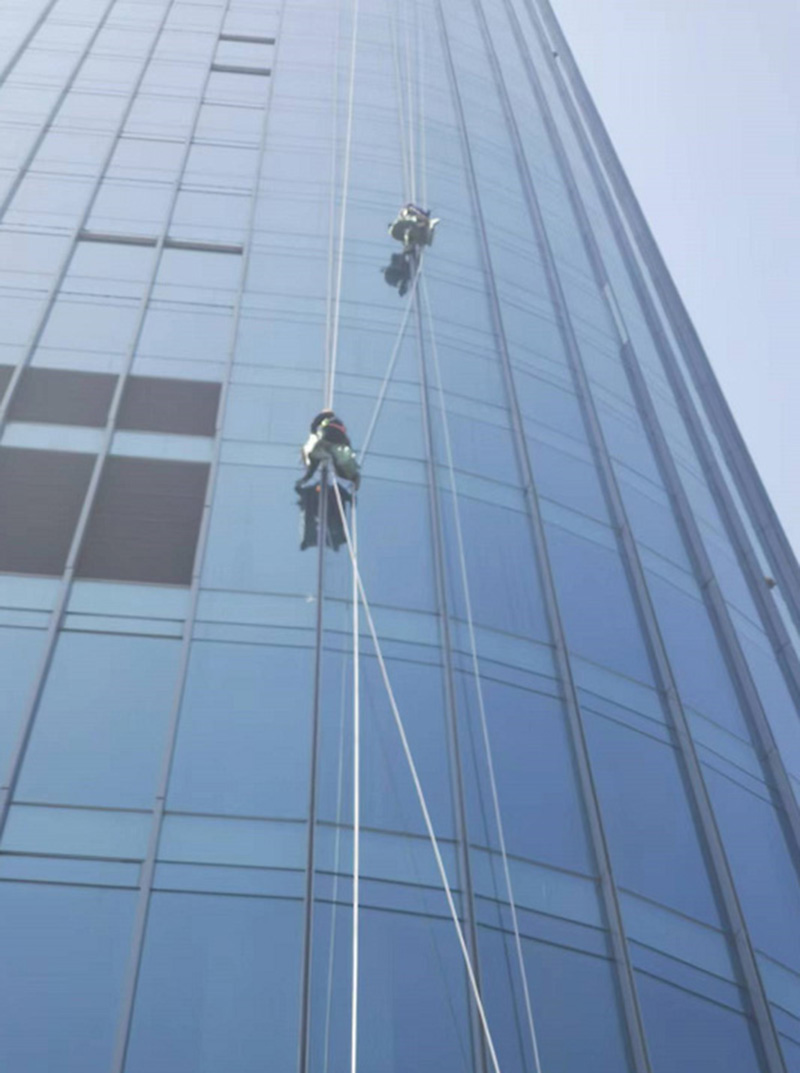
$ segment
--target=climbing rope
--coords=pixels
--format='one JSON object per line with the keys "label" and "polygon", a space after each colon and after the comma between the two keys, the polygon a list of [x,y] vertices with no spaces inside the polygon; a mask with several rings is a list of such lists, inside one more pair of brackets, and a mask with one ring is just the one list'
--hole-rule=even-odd
{"label": "climbing rope", "polygon": [[470,647],[471,663],[494,814],[512,923],[519,970],[522,981],[526,1014],[536,1072],[542,1073],[538,1041],[525,965],[516,904],[511,877],[497,784],[482,685],[464,543],[459,498],[448,418],[435,333],[432,309],[424,280],[421,292],[427,318],[436,385],[439,401],[445,450],[453,508],[454,525]]}
{"label": "climbing rope", "polygon": [[335,282],[333,323],[331,333],[331,353],[328,371],[325,408],[333,409],[334,389],[339,341],[339,330],[346,226],[349,195],[353,128],[357,52],[359,21],[359,0],[353,0],[352,33],[347,118],[345,139],[344,164],[338,243],[338,264]]}
{"label": "climbing rope", "polygon": [[358,566],[357,557],[338,486],[334,481],[333,487],[350,557],[354,580],[374,649],[386,693],[422,814],[427,834],[431,844],[440,878],[463,958],[470,986],[478,1013],[486,1044],[495,1073],[501,1073],[488,1021],[444,863],[424,792],[408,739],[404,723],[396,701]]}

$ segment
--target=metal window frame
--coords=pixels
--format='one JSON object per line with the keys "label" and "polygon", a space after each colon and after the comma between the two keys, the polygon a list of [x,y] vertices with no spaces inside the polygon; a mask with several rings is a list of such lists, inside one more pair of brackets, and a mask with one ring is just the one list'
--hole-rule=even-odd
{"label": "metal window frame", "polygon": [[580,114],[595,146],[622,215],[630,229],[668,321],[681,348],[682,354],[731,471],[731,475],[756,531],[762,537],[763,547],[796,625],[800,630],[800,567],[713,371],[697,332],[682,300],[575,61],[549,0],[537,0],[550,35],[557,44],[562,65],[560,72],[571,88]]}
{"label": "metal window frame", "polygon": [[495,334],[495,341],[505,380],[515,448],[523,480],[523,487],[558,671],[564,690],[564,701],[580,788],[599,880],[599,892],[607,923],[622,1005],[622,1014],[627,1030],[626,1038],[636,1073],[652,1073],[626,936],[603,823],[590,763],[585,731],[552,572],[544,524],[539,505],[535,479],[527,445],[493,269],[486,227],[464,113],[441,0],[434,4],[460,137],[467,179],[474,210]]}

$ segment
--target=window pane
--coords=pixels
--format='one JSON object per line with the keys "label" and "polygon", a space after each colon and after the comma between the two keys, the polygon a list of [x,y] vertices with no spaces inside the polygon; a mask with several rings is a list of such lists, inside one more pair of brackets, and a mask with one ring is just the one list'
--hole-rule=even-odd
{"label": "window pane", "polygon": [[195,642],[193,650],[170,783],[169,808],[178,810],[302,819],[307,814],[310,735],[313,673],[312,650]]}
{"label": "window pane", "polygon": [[0,885],[0,941],[4,953],[0,966],[0,1064],[11,1073],[106,1073],[110,1067],[135,900],[134,893],[88,888],[7,883]]}
{"label": "window pane", "polygon": [[637,990],[640,998],[654,1073],[707,1073],[711,1070],[723,1070],[727,1073],[752,1073],[761,1067],[756,1055],[747,1019],[739,1014],[642,973],[637,973]]}
{"label": "window pane", "polygon": [[175,687],[179,648],[177,641],[91,634],[66,633],[60,637],[38,712],[16,794],[18,800],[138,808],[152,808],[163,751],[165,733]]}
{"label": "window pane", "polygon": [[256,1070],[290,1070],[296,1059],[300,953],[301,903],[253,898],[158,894],[152,896],[145,949],[138,989],[126,1073],[152,1073],[161,1069],[176,1073],[250,1073]]}

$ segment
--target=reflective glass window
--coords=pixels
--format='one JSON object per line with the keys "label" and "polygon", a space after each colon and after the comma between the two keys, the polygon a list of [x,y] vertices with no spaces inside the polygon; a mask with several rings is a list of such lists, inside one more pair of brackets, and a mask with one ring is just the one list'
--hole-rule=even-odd
{"label": "reflective glass window", "polygon": [[548,525],[550,556],[557,586],[560,606],[570,648],[590,660],[644,681],[652,679],[649,662],[624,573],[616,553],[591,541],[577,536],[558,526]]}
{"label": "reflective glass window", "polygon": [[752,1073],[760,1068],[748,1021],[743,1015],[645,974],[637,972],[637,985],[654,1073],[708,1073],[709,1069],[722,1070],[732,1073]]}
{"label": "reflective glass window", "polygon": [[5,1069],[28,1073],[107,1073],[111,1063],[124,973],[127,962],[135,898],[135,893],[96,888],[12,883],[0,883],[0,940],[4,952],[0,969],[0,1061]]}
{"label": "reflective glass window", "polygon": [[175,687],[179,650],[178,641],[97,634],[64,633],[58,640],[15,796],[18,800],[138,808],[152,808]]}
{"label": "reflective glass window", "polygon": [[[562,705],[554,699],[487,679],[481,683],[506,845],[509,853],[583,872],[593,871],[571,748]],[[471,841],[495,847],[499,844],[491,795],[488,765],[478,713],[474,678],[460,675],[459,699],[466,710],[462,718],[461,746],[464,759],[468,819]],[[534,817],[549,816],[548,823],[530,822]]]}
{"label": "reflective glass window", "polygon": [[249,1073],[257,1069],[288,1070],[296,1060],[302,904],[294,901],[191,894],[153,894],[125,1073],[152,1073],[162,1067],[174,1073]]}
{"label": "reflective glass window", "polygon": [[300,818],[307,813],[313,673],[313,653],[309,649],[195,642],[185,692],[176,751],[172,769],[168,802],[171,809],[182,811],[229,813],[258,816]]}
{"label": "reflective glass window", "polygon": [[691,916],[717,924],[719,919],[707,874],[694,818],[689,809],[687,791],[673,748],[609,719],[587,713],[585,721],[592,764],[617,882],[631,890],[678,909]]}

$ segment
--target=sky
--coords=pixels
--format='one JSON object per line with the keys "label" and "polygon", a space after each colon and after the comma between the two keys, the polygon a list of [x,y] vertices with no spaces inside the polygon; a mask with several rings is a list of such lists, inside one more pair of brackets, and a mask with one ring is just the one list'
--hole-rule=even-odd
{"label": "sky", "polygon": [[800,0],[551,0],[597,105],[796,553],[800,553],[800,133]]}

